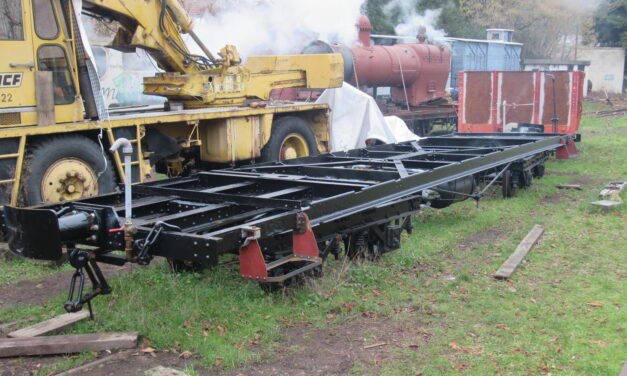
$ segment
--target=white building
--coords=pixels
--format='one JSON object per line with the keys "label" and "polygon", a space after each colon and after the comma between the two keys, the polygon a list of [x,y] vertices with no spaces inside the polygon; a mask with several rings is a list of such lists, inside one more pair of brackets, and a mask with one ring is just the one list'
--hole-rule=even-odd
{"label": "white building", "polygon": [[523,64],[523,70],[528,71],[584,71],[586,67],[590,65],[590,61],[578,60],[571,60],[545,59],[524,59]]}
{"label": "white building", "polygon": [[622,94],[624,89],[624,83],[625,50],[622,48],[596,47],[580,47],[577,56],[582,59],[589,60],[591,64],[585,68],[586,76],[586,82],[590,81],[592,91],[595,92],[611,94]]}

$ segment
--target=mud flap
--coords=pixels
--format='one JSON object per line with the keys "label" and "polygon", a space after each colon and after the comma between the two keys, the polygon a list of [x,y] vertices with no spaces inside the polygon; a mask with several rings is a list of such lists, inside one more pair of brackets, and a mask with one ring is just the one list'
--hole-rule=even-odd
{"label": "mud flap", "polygon": [[41,209],[27,209],[5,206],[3,212],[3,216],[5,236],[11,251],[24,257],[42,260],[56,261],[62,257],[62,246],[58,220],[57,216],[53,210]]}

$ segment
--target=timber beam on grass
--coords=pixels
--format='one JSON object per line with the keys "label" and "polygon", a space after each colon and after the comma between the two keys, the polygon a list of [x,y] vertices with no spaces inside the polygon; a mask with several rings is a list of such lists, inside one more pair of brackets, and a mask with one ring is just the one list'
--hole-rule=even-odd
{"label": "timber beam on grass", "polygon": [[80,312],[63,314],[27,327],[8,333],[8,337],[16,338],[35,337],[60,332],[78,322],[88,318],[90,315],[89,311],[82,311]]}
{"label": "timber beam on grass", "polygon": [[608,212],[622,205],[622,201],[604,200],[598,200],[600,201],[596,201],[589,203],[594,207],[599,208],[604,212]]}
{"label": "timber beam on grass", "polygon": [[529,233],[525,237],[518,246],[514,252],[503,264],[494,275],[495,278],[500,279],[507,279],[511,277],[526,255],[537,242],[544,231],[543,226],[535,225]]}
{"label": "timber beam on grass", "polygon": [[[373,259],[400,247],[402,231],[411,232],[411,215],[427,206],[442,208],[469,198],[479,200],[492,184],[507,185],[509,192],[530,186],[533,178],[544,175],[544,165],[554,151],[573,138],[567,134],[457,134],[294,159],[219,170],[204,171],[188,177],[157,181],[132,186],[132,218],[124,219],[124,193],[120,192],[63,203],[27,208],[4,207],[3,221],[11,249],[29,258],[57,260],[66,248],[70,262],[77,269],[66,306],[67,311],[79,310],[96,295],[109,293],[110,289],[97,266],[97,262],[120,265],[130,262],[146,265],[156,256],[167,257],[175,268],[199,268],[218,265],[221,255],[239,255],[240,275],[269,287],[303,275],[320,275],[321,265],[328,253],[338,257],[341,242],[347,245],[344,250],[348,257],[367,257]],[[92,281],[93,291],[83,294],[83,287],[86,277]],[[123,250],[124,255],[111,253]]]}
{"label": "timber beam on grass", "polygon": [[119,333],[109,333],[66,335],[19,338],[12,338],[0,339],[0,358],[5,357],[29,356],[40,355],[65,354],[76,353],[86,351],[98,351],[121,348],[122,349],[134,348],[137,344],[138,332],[121,332]]}
{"label": "timber beam on grass", "polygon": [[578,184],[558,184],[557,183],[556,188],[561,189],[569,189],[582,190],[582,186]]}

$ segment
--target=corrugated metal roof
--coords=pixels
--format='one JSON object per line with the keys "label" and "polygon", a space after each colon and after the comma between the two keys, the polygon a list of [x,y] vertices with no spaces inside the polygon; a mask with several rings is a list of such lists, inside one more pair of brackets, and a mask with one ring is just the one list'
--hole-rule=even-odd
{"label": "corrugated metal roof", "polygon": [[590,65],[590,61],[582,60],[570,60],[548,59],[524,59],[522,64],[529,65],[586,65]]}
{"label": "corrugated metal roof", "polygon": [[484,40],[476,39],[458,38],[447,37],[443,38],[439,38],[436,40],[451,41],[457,41],[473,43],[482,43],[499,44],[506,45],[523,46],[523,44],[522,43],[512,42],[507,42],[496,40]]}

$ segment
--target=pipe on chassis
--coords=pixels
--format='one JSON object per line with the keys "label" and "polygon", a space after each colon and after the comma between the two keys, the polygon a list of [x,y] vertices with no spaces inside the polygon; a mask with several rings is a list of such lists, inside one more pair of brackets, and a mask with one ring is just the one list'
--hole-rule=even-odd
{"label": "pipe on chassis", "polygon": [[113,152],[117,151],[122,146],[122,152],[124,159],[124,168],[125,174],[124,178],[125,190],[125,221],[130,224],[132,217],[132,196],[131,192],[132,182],[132,172],[131,167],[132,159],[133,147],[131,143],[128,139],[124,138],[118,138],[113,144],[110,148],[110,151]]}
{"label": "pipe on chassis", "polygon": [[132,195],[131,191],[132,183],[132,172],[131,168],[133,147],[130,141],[125,138],[118,138],[113,144],[110,149],[112,153],[122,147],[122,153],[124,157],[124,173],[125,171],[124,182],[125,187],[124,191],[125,197],[124,201],[125,209],[124,234],[124,239],[125,245],[124,250],[129,260],[133,258],[134,246],[133,248],[134,237],[136,230],[132,224]]}

